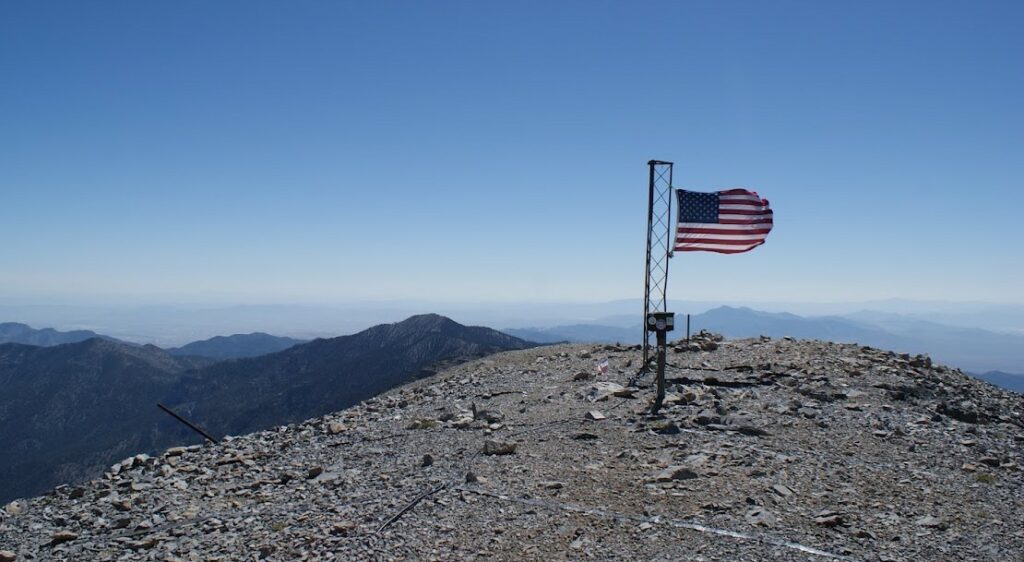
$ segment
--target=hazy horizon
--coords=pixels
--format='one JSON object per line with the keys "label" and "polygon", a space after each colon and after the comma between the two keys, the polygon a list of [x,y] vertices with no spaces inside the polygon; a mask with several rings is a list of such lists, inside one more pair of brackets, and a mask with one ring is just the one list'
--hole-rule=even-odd
{"label": "hazy horizon", "polygon": [[[642,300],[638,297],[605,301],[460,302],[417,300],[368,301],[344,303],[297,304],[282,303],[214,305],[210,304],[90,305],[13,305],[0,302],[0,322],[21,322],[36,328],[54,328],[60,330],[87,329],[136,343],[152,343],[162,346],[174,346],[219,335],[256,332],[299,338],[331,337],[353,333],[374,325],[399,321],[413,314],[436,313],[451,317],[461,323],[484,325],[495,328],[542,328],[575,323],[618,326],[640,325]],[[670,299],[669,308],[678,314],[697,314],[721,306],[745,307],[766,312],[784,312],[807,317],[854,314],[860,312],[901,315],[942,324],[982,329],[997,333],[1024,334],[1024,304],[896,299],[844,302],[756,301],[703,301]]]}

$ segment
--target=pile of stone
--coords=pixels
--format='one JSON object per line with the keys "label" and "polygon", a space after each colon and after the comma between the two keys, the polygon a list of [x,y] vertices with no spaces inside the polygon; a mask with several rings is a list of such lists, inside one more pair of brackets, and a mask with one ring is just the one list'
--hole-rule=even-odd
{"label": "pile of stone", "polygon": [[725,341],[722,335],[710,332],[706,330],[702,330],[690,336],[689,340],[683,339],[671,344],[673,351],[677,353],[689,352],[712,351],[717,349],[720,342]]}

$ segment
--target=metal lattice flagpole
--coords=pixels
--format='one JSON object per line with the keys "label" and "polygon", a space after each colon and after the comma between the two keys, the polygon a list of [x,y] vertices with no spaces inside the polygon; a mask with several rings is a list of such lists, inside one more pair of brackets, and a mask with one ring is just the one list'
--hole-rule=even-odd
{"label": "metal lattice flagpole", "polygon": [[650,370],[650,363],[651,338],[656,335],[646,325],[647,319],[651,313],[667,311],[666,291],[668,276],[668,266],[673,244],[672,228],[673,224],[671,213],[673,162],[652,160],[648,162],[649,168],[649,191],[647,219],[647,234],[644,305],[643,361],[640,372],[642,374]]}

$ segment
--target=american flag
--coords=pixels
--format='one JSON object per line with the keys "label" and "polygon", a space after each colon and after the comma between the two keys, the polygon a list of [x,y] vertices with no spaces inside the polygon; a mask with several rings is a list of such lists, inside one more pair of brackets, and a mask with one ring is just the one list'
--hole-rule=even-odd
{"label": "american flag", "polygon": [[773,226],[772,213],[767,200],[761,198],[754,192],[739,188],[709,193],[677,190],[678,204],[678,222],[674,251],[708,251],[728,254],[746,252],[763,243]]}

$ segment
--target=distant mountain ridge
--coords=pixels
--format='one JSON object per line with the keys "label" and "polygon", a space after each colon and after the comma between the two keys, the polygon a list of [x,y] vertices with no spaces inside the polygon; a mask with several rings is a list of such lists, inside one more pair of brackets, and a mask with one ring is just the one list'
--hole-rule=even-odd
{"label": "distant mountain ridge", "polygon": [[[813,339],[860,344],[912,353],[925,353],[942,362],[973,372],[999,371],[1009,373],[1024,371],[1024,335],[989,331],[976,328],[946,325],[901,315],[876,313],[867,311],[845,316],[803,316],[780,312],[765,312],[744,307],[722,306],[691,316],[691,329],[695,332],[703,328],[734,338],[743,338],[764,335],[775,337],[789,336],[804,339]],[[638,344],[641,336],[640,326],[612,326],[592,324],[577,324],[544,328],[507,329],[509,333],[546,343],[558,341]],[[676,330],[669,335],[673,339],[685,337],[685,315],[677,311]],[[1014,380],[998,377],[994,380]]]}
{"label": "distant mountain ridge", "polygon": [[101,338],[111,340],[116,339],[101,335],[89,330],[76,330],[64,332],[49,328],[35,329],[23,323],[9,322],[0,323],[0,344],[11,343],[39,346],[51,346],[84,341],[93,338]]}
{"label": "distant mountain ridge", "polygon": [[220,360],[253,357],[281,351],[308,341],[285,337],[275,336],[260,332],[245,334],[236,334],[228,336],[217,336],[206,340],[196,341],[179,347],[166,349],[169,354],[176,356],[195,356],[206,357]]}
{"label": "distant mountain ridge", "polygon": [[974,376],[994,385],[1020,393],[1024,393],[1024,374],[1007,373],[999,371],[990,371],[985,373],[975,374]]}
{"label": "distant mountain ridge", "polygon": [[639,343],[642,333],[641,326],[638,322],[635,327],[625,327],[594,324],[579,324],[565,325],[543,328],[505,328],[504,332],[527,340],[542,343],[559,343],[563,342],[576,343],[594,342],[607,343]]}
{"label": "distant mountain ridge", "polygon": [[[489,328],[464,326],[442,316],[428,314],[411,317],[403,322],[379,325],[353,335],[317,340],[265,356],[221,362],[204,370],[184,377],[178,406],[208,428],[224,433],[237,434],[251,432],[258,428],[299,420],[349,406],[412,379],[439,362],[459,362],[501,351],[531,347],[531,343]],[[248,399],[241,401],[235,397],[244,394]]]}
{"label": "distant mountain ridge", "polygon": [[788,336],[859,344],[910,353],[926,353],[939,361],[973,372],[999,371],[1016,372],[1024,369],[1024,336],[992,332],[975,328],[963,328],[914,319],[895,322],[891,316],[881,317],[876,324],[869,321],[870,315],[854,318],[834,316],[805,317],[784,313],[767,313],[744,308],[720,307],[693,317],[692,324],[695,330],[705,328],[722,333],[729,337],[754,337],[762,334],[775,337]]}
{"label": "distant mountain ridge", "polygon": [[[298,344],[309,342],[305,340],[276,336],[261,332],[225,336],[217,336],[204,340],[196,341],[177,347],[164,348],[169,354],[180,357],[187,356],[202,357],[219,360],[259,356],[283,350]],[[112,341],[123,341],[89,330],[60,331],[52,328],[35,329],[24,323],[6,322],[0,324],[0,344],[13,343],[46,347],[79,342],[94,338],[99,338]]]}
{"label": "distant mountain ridge", "polygon": [[259,357],[218,362],[195,356],[174,356],[153,345],[137,346],[97,338],[49,347],[14,344],[0,344],[0,452],[5,460],[0,465],[0,503],[15,497],[39,493],[54,485],[97,475],[110,464],[132,453],[156,451],[171,445],[196,442],[199,437],[155,408],[162,401],[195,420],[215,435],[238,434],[306,418],[349,406],[428,372],[434,364],[462,361],[500,351],[525,348],[535,345],[489,328],[464,326],[439,315],[419,315],[394,324],[380,325],[353,335],[317,340]]}

